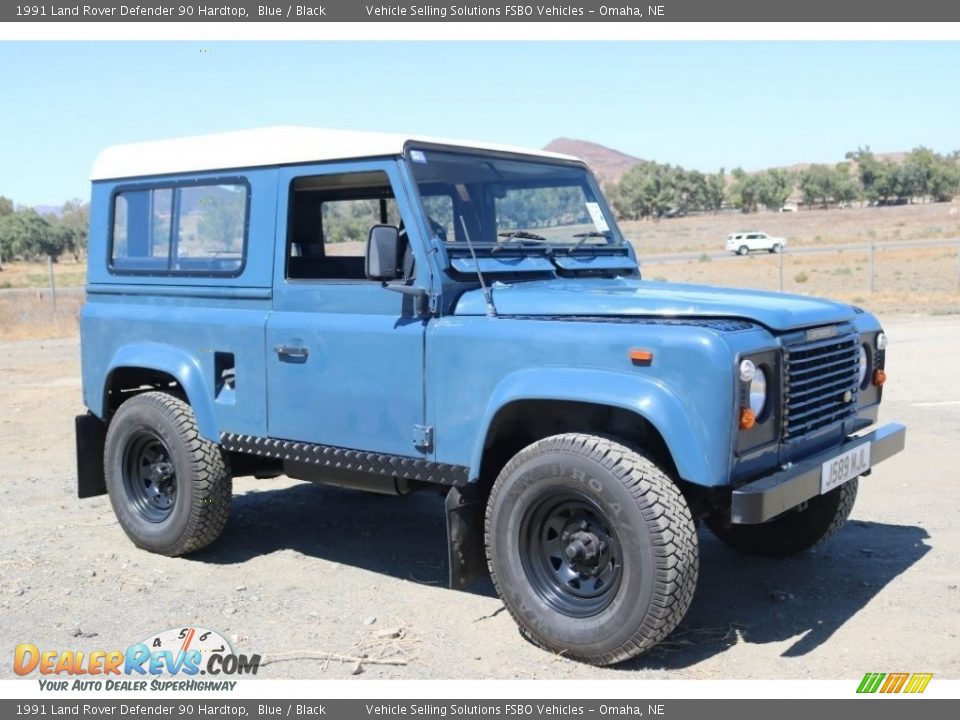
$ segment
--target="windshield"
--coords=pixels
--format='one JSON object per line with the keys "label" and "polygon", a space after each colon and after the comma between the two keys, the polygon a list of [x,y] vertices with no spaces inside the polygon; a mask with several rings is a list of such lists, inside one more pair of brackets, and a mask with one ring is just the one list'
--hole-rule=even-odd
{"label": "windshield", "polygon": [[564,249],[569,251],[621,244],[622,239],[591,175],[582,167],[557,163],[509,159],[465,153],[414,149],[408,152],[408,157],[432,231],[451,246],[469,241],[479,250],[492,251],[509,250]]}

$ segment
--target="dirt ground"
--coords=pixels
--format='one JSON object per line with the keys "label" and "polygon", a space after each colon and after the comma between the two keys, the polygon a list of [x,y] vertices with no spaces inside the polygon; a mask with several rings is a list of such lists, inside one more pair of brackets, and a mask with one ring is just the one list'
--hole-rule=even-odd
{"label": "dirt ground", "polygon": [[[891,343],[883,418],[908,424],[908,450],[881,465],[864,481],[850,524],[831,542],[799,558],[777,561],[739,556],[701,530],[701,575],[693,606],[680,628],[654,652],[615,668],[597,669],[547,654],[524,641],[486,580],[468,592],[446,590],[445,532],[440,496],[381,497],[286,480],[237,480],[232,520],[217,544],[188,558],[168,559],[135,549],[116,524],[107,497],[78,501],[75,496],[72,422],[81,407],[77,340],[0,342],[0,372],[6,380],[0,406],[0,678],[12,677],[12,650],[16,643],[31,642],[47,649],[122,649],[156,631],[196,623],[230,636],[237,651],[272,657],[321,651],[369,658],[358,678],[859,678],[865,671],[928,671],[942,677],[960,678],[960,456],[960,379],[955,358],[960,354],[960,317],[886,317]],[[259,676],[282,678],[350,678],[354,663],[301,660],[266,664]],[[371,661],[385,658],[407,664],[379,665]]]}

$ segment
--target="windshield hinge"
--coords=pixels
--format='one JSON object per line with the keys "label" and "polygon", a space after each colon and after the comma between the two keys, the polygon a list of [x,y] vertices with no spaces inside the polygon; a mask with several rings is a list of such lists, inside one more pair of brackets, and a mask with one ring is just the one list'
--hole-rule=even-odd
{"label": "windshield hinge", "polygon": [[428,306],[428,310],[430,314],[435,315],[439,314],[440,297],[439,294],[431,293],[429,296]]}
{"label": "windshield hinge", "polygon": [[414,446],[425,452],[432,450],[433,442],[433,430],[432,426],[418,424],[414,426]]}

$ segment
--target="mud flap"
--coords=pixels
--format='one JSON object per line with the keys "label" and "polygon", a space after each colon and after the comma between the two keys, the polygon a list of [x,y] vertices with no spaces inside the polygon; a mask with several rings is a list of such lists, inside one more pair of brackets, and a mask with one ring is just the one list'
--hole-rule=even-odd
{"label": "mud flap", "polygon": [[455,589],[463,588],[488,573],[484,545],[484,520],[485,498],[473,485],[464,487],[454,487],[448,492],[445,503],[447,526],[449,578],[449,587]]}
{"label": "mud flap", "polygon": [[106,494],[104,462],[104,451],[106,431],[106,424],[91,413],[75,417],[75,424],[78,489],[78,497],[82,499]]}

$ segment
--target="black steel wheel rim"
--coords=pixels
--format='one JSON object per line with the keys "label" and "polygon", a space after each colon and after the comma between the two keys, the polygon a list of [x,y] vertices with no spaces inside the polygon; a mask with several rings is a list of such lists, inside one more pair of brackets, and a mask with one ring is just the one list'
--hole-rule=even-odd
{"label": "black steel wheel rim", "polygon": [[123,461],[123,481],[127,496],[132,506],[141,517],[149,522],[158,523],[164,521],[172,511],[176,502],[177,484],[177,477],[167,446],[159,436],[150,430],[139,430],[127,441]]}
{"label": "black steel wheel rim", "polygon": [[604,512],[594,500],[578,492],[547,493],[528,507],[521,522],[520,541],[521,560],[532,589],[545,603],[558,612],[573,617],[590,617],[603,611],[613,600],[621,582],[623,566],[621,547],[611,523]]}

